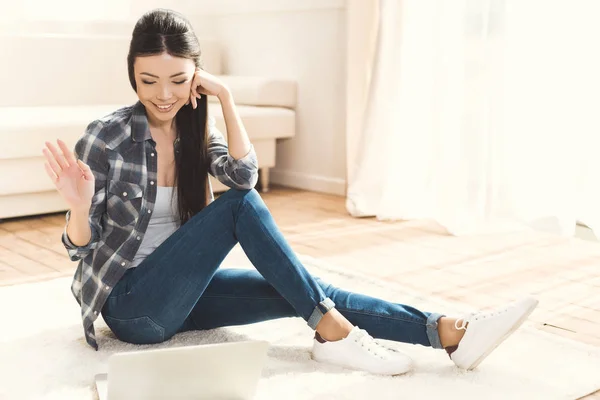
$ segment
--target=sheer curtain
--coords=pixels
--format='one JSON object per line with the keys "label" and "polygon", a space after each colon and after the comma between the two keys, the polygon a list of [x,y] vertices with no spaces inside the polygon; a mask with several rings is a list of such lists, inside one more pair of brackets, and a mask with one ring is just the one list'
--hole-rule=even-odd
{"label": "sheer curtain", "polygon": [[367,97],[359,129],[348,130],[349,142],[357,143],[349,150],[347,208],[352,216],[376,216],[381,219],[434,219],[456,235],[509,230],[534,229],[572,236],[578,219],[594,229],[600,229],[600,142],[600,121],[597,116],[600,104],[600,25],[597,20],[600,2],[585,0],[548,2],[532,0],[442,0],[412,1],[380,0],[378,11],[377,40],[373,42],[373,56],[366,65],[370,72]]}

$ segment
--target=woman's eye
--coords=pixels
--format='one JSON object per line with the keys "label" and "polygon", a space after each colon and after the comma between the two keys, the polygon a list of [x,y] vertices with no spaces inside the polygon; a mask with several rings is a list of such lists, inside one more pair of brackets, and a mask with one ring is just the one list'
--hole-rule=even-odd
{"label": "woman's eye", "polygon": [[174,82],[174,83],[179,85],[184,83],[187,81],[185,80],[181,80],[183,81]]}
{"label": "woman's eye", "polygon": [[145,84],[146,84],[150,85],[155,83],[156,82],[151,82],[143,80],[141,81]]}

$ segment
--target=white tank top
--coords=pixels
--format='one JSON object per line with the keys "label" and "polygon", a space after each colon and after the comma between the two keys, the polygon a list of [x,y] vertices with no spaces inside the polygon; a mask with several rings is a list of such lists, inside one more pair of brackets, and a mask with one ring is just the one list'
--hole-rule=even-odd
{"label": "white tank top", "polygon": [[145,235],[135,256],[128,268],[136,267],[149,255],[165,240],[177,230],[179,226],[179,218],[177,214],[176,202],[177,194],[172,198],[174,187],[167,187],[157,186],[157,193],[155,205]]}

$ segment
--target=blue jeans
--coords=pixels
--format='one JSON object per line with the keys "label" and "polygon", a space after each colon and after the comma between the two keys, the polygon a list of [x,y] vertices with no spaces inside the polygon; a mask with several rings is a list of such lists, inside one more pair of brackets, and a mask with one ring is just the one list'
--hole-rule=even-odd
{"label": "blue jeans", "polygon": [[[411,307],[340,289],[313,276],[305,269],[281,233],[267,207],[256,190],[239,190],[231,189],[220,196],[176,231],[139,265],[128,270],[113,289],[102,310],[102,314],[108,326],[120,340],[137,344],[160,343],[180,332],[254,323],[284,317],[302,317],[314,330],[324,314],[334,307],[351,322],[378,338],[441,348],[436,322],[443,315],[423,312]],[[256,269],[219,269],[220,264],[238,242]]]}

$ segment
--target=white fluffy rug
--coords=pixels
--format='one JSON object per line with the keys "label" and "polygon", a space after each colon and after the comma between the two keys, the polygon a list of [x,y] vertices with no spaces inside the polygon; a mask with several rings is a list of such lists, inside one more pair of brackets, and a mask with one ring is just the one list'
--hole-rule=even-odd
{"label": "white fluffy rug", "polygon": [[[440,398],[463,399],[498,399],[517,398],[540,399],[574,399],[600,389],[600,349],[584,345],[535,330],[531,327],[525,326],[510,338],[474,372],[463,372],[455,368],[444,352],[419,346],[391,343],[412,356],[416,362],[416,369],[403,377],[381,377],[318,364],[310,359],[311,331],[301,319],[283,319],[253,325],[179,334],[169,341],[154,347],[167,347],[252,339],[266,339],[272,343],[268,363],[259,386],[258,399],[399,399],[431,399]],[[101,350],[97,353],[85,344],[77,305],[70,292],[71,278],[61,278],[46,282],[0,288],[0,313],[2,324],[0,332],[0,399],[96,399],[93,377],[96,373],[106,372],[108,356],[116,352],[148,347],[130,345],[117,341],[100,318],[96,325]],[[303,256],[305,264],[313,273],[341,287],[416,306],[426,311],[439,311],[452,314],[458,311],[457,306],[431,298],[425,298],[388,283],[374,281],[345,272],[342,268],[326,264]],[[237,247],[226,261],[225,266],[252,267]]]}

